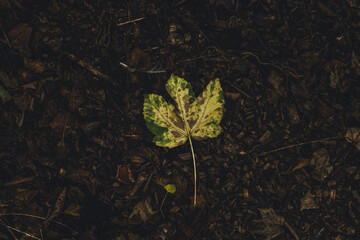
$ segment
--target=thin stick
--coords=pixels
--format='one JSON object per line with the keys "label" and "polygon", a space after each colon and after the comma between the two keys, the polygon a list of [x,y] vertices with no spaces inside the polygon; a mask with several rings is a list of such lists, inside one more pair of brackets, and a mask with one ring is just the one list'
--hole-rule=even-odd
{"label": "thin stick", "polygon": [[194,176],[194,206],[195,206],[197,202],[197,197],[196,199],[197,193],[197,176],[196,172],[197,172],[196,168],[196,164],[194,151],[193,146],[190,135],[187,137],[189,138],[189,142],[191,147],[192,156],[193,160]]}
{"label": "thin stick", "polygon": [[342,137],[328,137],[330,138],[326,138],[312,141],[300,143],[287,146],[271,150],[271,151],[261,153],[261,154],[256,155],[259,156],[267,155],[267,154],[275,152],[280,151],[291,148],[304,145],[314,143],[326,141],[340,138]]}
{"label": "thin stick", "polygon": [[13,237],[15,240],[19,240],[18,239],[15,235],[11,230],[9,227],[8,229],[8,227],[2,219],[0,217],[0,221],[1,223],[0,224],[6,227],[7,229]]}
{"label": "thin stick", "polygon": [[[28,233],[22,231],[18,229],[12,227],[8,225],[1,223],[0,224],[1,225],[2,225],[6,227],[7,228],[12,230],[23,234],[27,236],[28,237],[38,240],[42,240],[41,239]],[[15,237],[15,239],[19,239],[17,238]],[[13,234],[12,231],[11,233]]]}
{"label": "thin stick", "polygon": [[118,22],[117,26],[127,25],[125,24],[133,23],[139,21],[140,21],[146,18],[147,17],[140,17],[142,18],[133,19],[135,20],[130,20],[125,22],[119,23]]}
{"label": "thin stick", "polygon": [[285,221],[284,220],[284,224],[293,235],[294,236],[296,240],[300,240],[299,236],[297,234],[293,228]]}
{"label": "thin stick", "polygon": [[[39,216],[23,213],[0,213],[0,216],[22,216],[35,218],[39,219],[46,220],[46,218]],[[68,229],[72,232],[74,233],[72,234],[78,234],[78,232],[77,232],[68,226],[67,225],[55,220],[50,220],[48,221],[56,223]]]}

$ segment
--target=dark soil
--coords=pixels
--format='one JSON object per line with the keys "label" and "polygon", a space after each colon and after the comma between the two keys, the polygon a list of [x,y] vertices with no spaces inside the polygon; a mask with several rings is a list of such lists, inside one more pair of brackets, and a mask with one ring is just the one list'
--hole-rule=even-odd
{"label": "dark soil", "polygon": [[[56,0],[50,1],[0,0],[0,163],[0,239],[115,239],[119,240],[162,239],[310,239],[360,239],[360,2],[356,0],[305,1],[175,0],[92,1]],[[221,125],[224,131],[217,138],[194,142],[198,172],[198,205],[193,206],[194,176],[189,143],[169,150],[152,144],[153,135],[147,128],[142,114],[144,94],[155,93],[170,99],[163,86],[172,73],[189,80],[197,95],[213,78],[220,78],[225,97],[225,112]],[[176,194],[167,194],[164,186],[169,183],[176,184]]]}

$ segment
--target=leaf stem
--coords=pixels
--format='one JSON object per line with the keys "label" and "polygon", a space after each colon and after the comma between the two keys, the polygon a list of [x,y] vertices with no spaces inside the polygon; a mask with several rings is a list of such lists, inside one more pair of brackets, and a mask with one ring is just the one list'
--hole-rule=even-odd
{"label": "leaf stem", "polygon": [[192,156],[193,160],[194,176],[194,206],[196,205],[197,201],[197,175],[196,164],[194,151],[193,146],[190,135],[189,133],[188,137],[191,149]]}

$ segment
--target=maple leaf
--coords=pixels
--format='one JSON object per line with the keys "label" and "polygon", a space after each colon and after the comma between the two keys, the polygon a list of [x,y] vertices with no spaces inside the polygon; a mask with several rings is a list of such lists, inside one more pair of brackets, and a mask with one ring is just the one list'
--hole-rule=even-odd
{"label": "maple leaf", "polygon": [[193,157],[194,167],[195,189],[194,204],[196,204],[196,169],[195,158],[191,138],[198,140],[217,137],[222,131],[220,124],[224,110],[224,102],[223,91],[221,87],[219,79],[215,79],[209,82],[209,83],[200,95],[196,98],[191,86],[185,79],[172,75],[166,84],[166,90],[174,101],[175,105],[167,102],[162,96],[155,94],[149,94],[145,95],[143,112],[146,123],[151,132],[155,134],[153,141],[158,146],[173,148],[184,144],[189,140]]}

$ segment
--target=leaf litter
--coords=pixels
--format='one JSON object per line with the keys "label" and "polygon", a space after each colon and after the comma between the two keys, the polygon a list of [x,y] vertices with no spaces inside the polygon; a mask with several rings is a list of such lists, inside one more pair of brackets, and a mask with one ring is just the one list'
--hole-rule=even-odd
{"label": "leaf litter", "polygon": [[[200,5],[188,0],[166,5],[163,1],[134,0],[126,2],[66,1],[52,1],[47,4],[34,3],[23,7],[21,1],[2,1],[0,20],[0,58],[2,75],[0,85],[12,96],[4,105],[0,99],[0,180],[3,188],[0,192],[1,222],[9,227],[1,226],[0,239],[15,239],[8,230],[12,227],[23,232],[12,231],[17,238],[29,238],[25,232],[39,239],[188,239],[266,239],[265,235],[253,234],[253,222],[259,215],[258,209],[274,209],[278,215],[286,218],[302,239],[355,239],[359,234],[359,146],[356,135],[360,120],[359,55],[359,1],[317,2],[271,1],[257,2],[203,0]],[[188,161],[192,156],[185,146],[171,149],[159,148],[149,144],[146,126],[142,117],[144,93],[162,92],[166,72],[174,72],[182,76],[190,75],[194,89],[200,91],[207,83],[204,79],[220,78],[226,100],[227,112],[221,124],[225,136],[196,144],[196,158],[199,162],[197,208],[188,203],[193,187],[185,186],[192,169]],[[151,59],[149,68],[131,66],[127,58],[135,48],[140,48]],[[154,212],[144,222],[138,214],[128,219],[134,207],[149,198]],[[44,226],[43,221],[53,212],[55,203],[65,186],[67,190],[63,212]],[[167,199],[163,207],[164,219],[158,210],[166,190],[155,181],[160,178],[167,184],[176,184],[176,193]],[[134,178],[122,167],[122,182],[116,179],[117,166],[127,166]],[[276,239],[294,239],[283,225],[283,232]],[[57,220],[73,227],[77,233],[53,224]],[[137,82],[128,81],[131,73],[137,76]],[[63,135],[66,146],[57,146]],[[323,147],[327,152],[315,153]]]}

